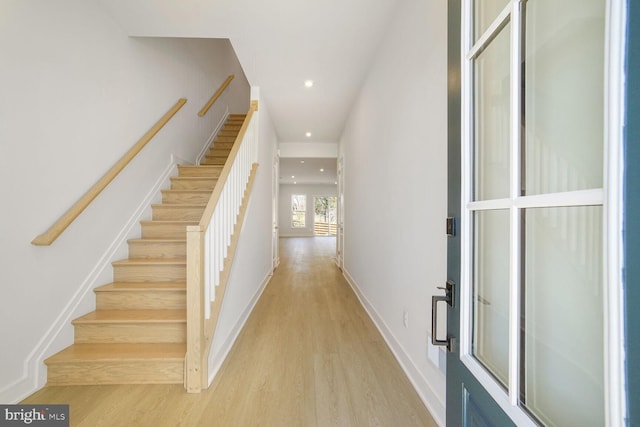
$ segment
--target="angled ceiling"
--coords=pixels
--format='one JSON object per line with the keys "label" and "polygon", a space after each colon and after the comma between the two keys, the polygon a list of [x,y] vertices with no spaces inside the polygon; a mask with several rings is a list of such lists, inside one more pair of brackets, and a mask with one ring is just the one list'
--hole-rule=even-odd
{"label": "angled ceiling", "polygon": [[[299,0],[284,0],[268,1],[244,0],[98,0],[130,36],[146,36],[216,38],[229,38],[251,85],[260,87],[260,99],[268,106],[280,142],[338,142],[352,105],[399,0],[325,0],[321,1]],[[309,79],[314,81],[313,88],[306,88],[304,82]],[[306,132],[312,132],[310,139],[305,136]]]}

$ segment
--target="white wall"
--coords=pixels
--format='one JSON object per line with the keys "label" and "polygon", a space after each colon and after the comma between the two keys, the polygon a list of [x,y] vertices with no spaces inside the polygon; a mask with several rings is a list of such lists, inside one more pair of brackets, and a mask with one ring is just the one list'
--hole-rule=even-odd
{"label": "white wall", "polygon": [[[279,200],[279,231],[281,237],[310,237],[314,235],[314,196],[337,196],[337,185],[303,184],[290,185],[286,184],[280,185]],[[291,207],[292,194],[300,195],[302,194],[306,195],[306,218],[305,227],[295,228],[292,227]]]}
{"label": "white wall", "polygon": [[[0,159],[2,214],[0,225],[0,270],[3,278],[0,290],[0,402],[14,402],[43,384],[47,374],[42,359],[73,342],[73,330],[69,320],[94,309],[93,287],[109,282],[112,277],[111,260],[126,257],[126,236],[140,233],[137,224],[130,233],[127,227],[150,212],[141,202],[152,197],[157,200],[156,191],[173,169],[175,158],[193,161],[226,111],[247,112],[250,89],[228,40],[157,39],[130,38],[91,0],[5,0],[0,7]],[[120,158],[181,96],[189,102],[51,247],[34,247],[29,241],[45,230]],[[233,73],[236,79],[205,118],[195,115],[226,77]]]}
{"label": "white wall", "polygon": [[282,143],[279,144],[280,156],[282,158],[303,158],[307,157],[318,158],[333,158],[337,157],[338,149],[338,144],[331,142],[296,142]]}
{"label": "white wall", "polygon": [[278,141],[266,103],[260,100],[258,113],[259,129],[258,168],[240,238],[231,271],[209,357],[209,375],[211,381],[219,369],[241,329],[271,276],[273,270],[272,261],[272,187],[273,171],[272,164]]}
{"label": "white wall", "polygon": [[[444,228],[446,215],[447,148],[447,118],[446,3],[423,0],[402,1],[349,117],[340,144],[340,152],[344,159],[345,185],[345,242],[344,246],[345,274],[388,342],[424,401],[438,422],[444,426],[445,377],[440,367],[430,361],[427,352],[430,333],[430,304],[432,294],[442,294],[435,286],[444,286],[446,278],[446,240]],[[408,328],[403,326],[403,311],[408,312]]]}

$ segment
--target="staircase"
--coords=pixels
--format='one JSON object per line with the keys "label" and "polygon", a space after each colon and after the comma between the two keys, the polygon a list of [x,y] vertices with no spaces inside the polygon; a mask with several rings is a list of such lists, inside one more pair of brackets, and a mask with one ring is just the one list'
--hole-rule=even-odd
{"label": "staircase", "polygon": [[113,262],[114,282],[96,288],[96,310],[73,321],[75,336],[73,345],[45,360],[48,370],[48,385],[183,383],[186,345],[186,226],[198,224],[215,185],[244,120],[246,115],[231,114],[199,166],[178,166],[178,176],[171,178],[171,188],[162,192],[162,204],[153,205],[152,221],[141,221],[141,238],[129,240],[129,259]]}

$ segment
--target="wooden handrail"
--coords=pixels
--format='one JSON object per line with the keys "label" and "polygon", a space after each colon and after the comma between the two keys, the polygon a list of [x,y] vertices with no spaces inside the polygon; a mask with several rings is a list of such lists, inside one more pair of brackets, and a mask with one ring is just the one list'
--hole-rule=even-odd
{"label": "wooden handrail", "polygon": [[203,213],[199,224],[200,230],[205,231],[210,222],[221,194],[224,188],[225,183],[233,165],[236,155],[240,148],[240,143],[243,139],[250,123],[253,113],[258,110],[258,101],[252,101],[246,117],[233,145],[223,168],[217,180],[215,187]]}
{"label": "wooden handrail", "polygon": [[204,107],[197,113],[201,117],[205,115],[213,104],[214,104],[219,97],[229,85],[235,76],[232,74],[227,77],[227,78],[220,87],[214,94]]}
{"label": "wooden handrail", "polygon": [[[199,393],[208,383],[208,356],[222,301],[235,249],[242,225],[246,208],[258,165],[254,162],[251,167],[238,214],[232,230],[226,230],[227,223],[217,235],[221,236],[228,231],[231,239],[227,244],[226,256],[222,261],[220,272],[220,279],[218,283],[205,283],[205,264],[219,258],[221,251],[205,261],[205,239],[223,192],[232,176],[232,168],[236,173],[240,173],[234,167],[242,148],[241,156],[246,154],[247,147],[254,149],[245,138],[251,124],[254,112],[258,110],[258,101],[252,101],[246,116],[218,178],[198,225],[186,226],[187,240],[187,299],[187,350],[185,356],[185,389],[191,393]],[[211,302],[211,295],[207,296],[206,286],[214,285],[215,298]],[[209,311],[209,318],[204,314]],[[248,139],[255,143],[255,139]]]}
{"label": "wooden handrail", "polygon": [[92,187],[63,215],[44,233],[33,239],[31,243],[34,245],[45,246],[51,245],[64,231],[129,163],[142,149],[183,106],[188,100],[181,98],[112,168]]}

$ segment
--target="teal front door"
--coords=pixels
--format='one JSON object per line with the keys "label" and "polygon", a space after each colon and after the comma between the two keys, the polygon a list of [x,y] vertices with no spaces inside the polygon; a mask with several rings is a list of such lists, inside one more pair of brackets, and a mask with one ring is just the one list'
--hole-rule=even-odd
{"label": "teal front door", "polygon": [[625,233],[624,238],[625,270],[624,278],[625,296],[625,345],[626,353],[625,382],[627,389],[627,426],[640,425],[640,266],[640,200],[640,134],[640,0],[629,0],[628,4],[627,17],[626,82],[625,104],[626,118],[624,161],[624,227]]}
{"label": "teal front door", "polygon": [[594,426],[615,425],[621,418],[620,382],[613,379],[621,352],[617,300],[621,286],[615,279],[614,247],[619,243],[613,218],[619,210],[611,195],[619,190],[610,158],[622,142],[610,128],[617,125],[609,108],[619,88],[610,76],[621,59],[612,54],[612,33],[624,23],[616,20],[616,8],[622,1],[588,0],[449,0],[449,136],[449,214],[457,224],[448,240],[448,279],[454,283],[454,305],[448,309],[448,337],[451,344],[447,360],[447,426]]}

